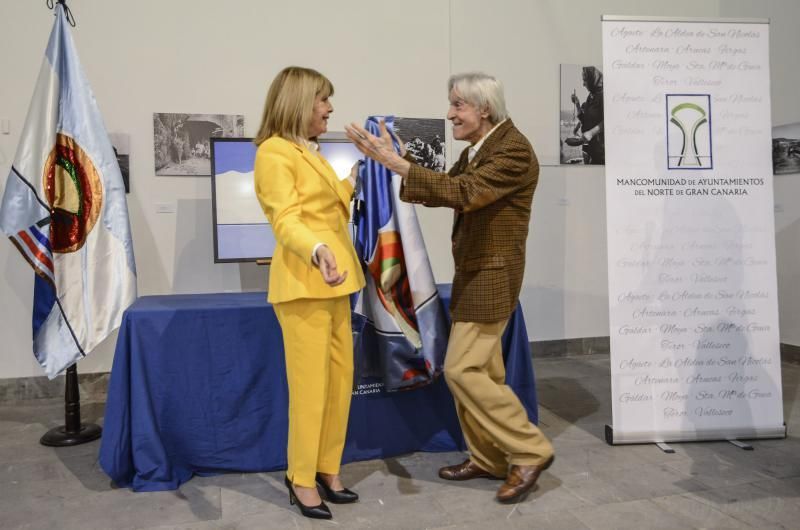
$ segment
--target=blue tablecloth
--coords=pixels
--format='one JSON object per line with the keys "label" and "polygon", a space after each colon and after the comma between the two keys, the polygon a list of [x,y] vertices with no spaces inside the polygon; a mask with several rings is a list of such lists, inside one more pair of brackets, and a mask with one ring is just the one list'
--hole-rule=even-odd
{"label": "blue tablecloth", "polygon": [[[194,475],[286,469],[288,395],[281,332],[273,310],[264,293],[188,295],[148,296],[139,298],[125,313],[118,337],[110,381],[99,460],[101,466],[117,485],[130,487],[136,491],[174,490]],[[353,395],[343,462],[390,457],[416,451],[451,451],[465,448],[452,398],[442,377],[427,387],[392,394],[364,384]],[[516,391],[533,422],[538,420],[532,362],[522,313],[519,306],[511,319],[503,341],[508,384]],[[439,291],[447,304],[450,294],[450,285],[442,285]]]}

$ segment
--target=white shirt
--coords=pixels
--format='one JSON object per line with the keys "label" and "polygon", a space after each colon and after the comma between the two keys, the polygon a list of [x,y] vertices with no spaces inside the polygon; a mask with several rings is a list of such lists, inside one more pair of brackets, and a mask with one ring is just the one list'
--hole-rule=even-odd
{"label": "white shirt", "polygon": [[468,162],[471,162],[487,138],[501,125],[507,121],[508,117],[497,124],[485,135],[477,142],[473,145],[469,147],[468,156]]}

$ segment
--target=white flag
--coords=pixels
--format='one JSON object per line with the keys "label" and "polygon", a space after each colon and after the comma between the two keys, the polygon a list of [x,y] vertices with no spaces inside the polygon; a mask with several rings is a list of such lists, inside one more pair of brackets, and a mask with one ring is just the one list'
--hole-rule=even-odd
{"label": "white flag", "polygon": [[53,378],[80,359],[119,326],[123,312],[136,298],[136,271],[123,182],[117,161],[93,94],[79,62],[62,6],[57,4],[56,17],[13,165],[7,181],[0,211],[0,228],[8,236],[36,272],[33,309],[33,352],[48,376]]}

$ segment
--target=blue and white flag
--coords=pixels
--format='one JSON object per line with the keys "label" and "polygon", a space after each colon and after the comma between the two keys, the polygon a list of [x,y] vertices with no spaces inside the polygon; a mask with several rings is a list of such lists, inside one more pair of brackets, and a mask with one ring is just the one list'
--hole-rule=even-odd
{"label": "blue and white flag", "polygon": [[118,164],[93,94],[79,62],[62,5],[57,4],[56,17],[14,161],[7,180],[0,210],[0,228],[12,241],[36,273],[33,306],[33,352],[51,380],[89,352],[120,324],[123,312],[136,298],[136,270],[123,182]]}
{"label": "blue and white flag", "polygon": [[[356,315],[364,315],[365,325],[356,344],[358,357],[369,351],[379,352],[378,367],[386,389],[392,391],[418,387],[431,383],[442,371],[449,333],[448,318],[434,281],[432,270],[413,205],[403,202],[398,198],[402,179],[374,160],[366,158],[360,169],[362,186],[357,199],[364,204],[356,221],[357,235],[355,249],[366,269],[366,285],[355,308]],[[375,136],[380,135],[379,117],[370,117],[364,127]],[[393,116],[383,118],[389,131],[393,132]]]}

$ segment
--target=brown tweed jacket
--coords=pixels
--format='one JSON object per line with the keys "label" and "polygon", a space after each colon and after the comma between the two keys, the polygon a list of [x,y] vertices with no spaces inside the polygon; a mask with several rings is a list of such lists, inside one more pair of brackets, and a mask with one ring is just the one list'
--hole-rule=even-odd
{"label": "brown tweed jacket", "polygon": [[432,207],[449,207],[455,210],[452,239],[455,268],[450,308],[453,321],[472,322],[495,322],[507,319],[516,307],[524,273],[525,251],[533,194],[538,181],[539,165],[531,145],[509,119],[495,130],[484,142],[472,161],[468,163],[468,148],[463,150],[458,161],[447,174],[432,171],[412,163],[408,176],[404,179],[400,194],[402,200]]}

